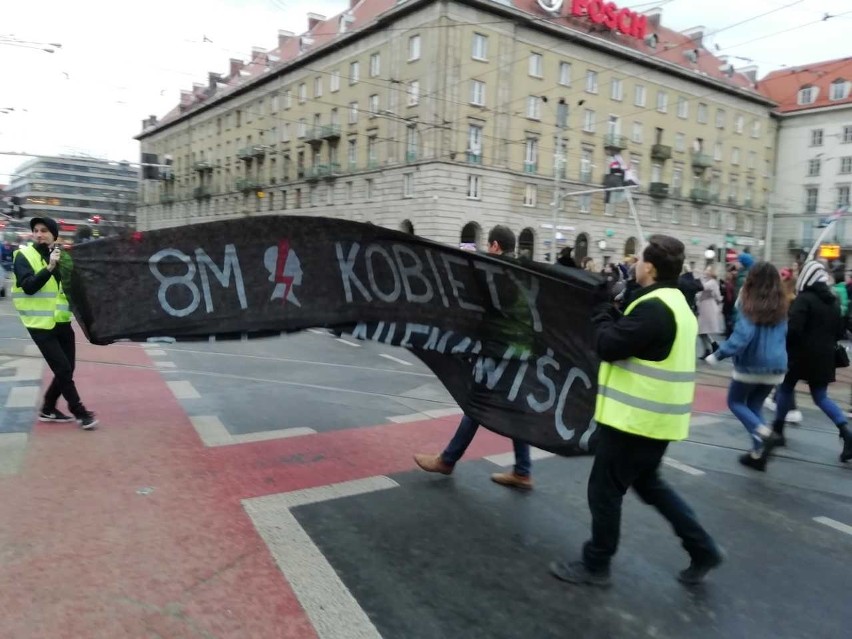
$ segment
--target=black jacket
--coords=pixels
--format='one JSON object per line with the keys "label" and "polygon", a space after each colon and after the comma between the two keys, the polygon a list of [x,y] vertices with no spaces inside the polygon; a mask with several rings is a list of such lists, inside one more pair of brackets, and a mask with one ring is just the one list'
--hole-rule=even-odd
{"label": "black jacket", "polygon": [[836,342],[845,335],[845,324],[841,315],[839,301],[825,283],[818,283],[799,293],[790,307],[787,340],[789,375],[806,381],[815,386],[824,386],[835,380],[834,350]]}
{"label": "black jacket", "polygon": [[[594,346],[599,358],[609,362],[634,357],[651,361],[660,361],[668,357],[675,339],[677,327],[673,312],[660,299],[652,299],[638,304],[629,315],[624,316],[608,303],[600,305],[594,310],[592,320],[594,327]],[[676,288],[676,282],[662,282],[639,290],[635,297],[637,301],[652,291],[663,287]]]}
{"label": "black jacket", "polygon": [[684,295],[689,306],[693,312],[697,312],[696,301],[696,295],[704,289],[703,283],[699,280],[690,272],[681,275],[678,281],[678,287]]}
{"label": "black jacket", "polygon": [[28,296],[40,291],[52,275],[59,283],[61,280],[58,267],[52,273],[47,269],[51,247],[47,245],[34,244],[36,249],[42,257],[43,264],[43,268],[36,272],[31,266],[26,257],[19,252],[15,257],[13,265],[14,273],[18,284]]}

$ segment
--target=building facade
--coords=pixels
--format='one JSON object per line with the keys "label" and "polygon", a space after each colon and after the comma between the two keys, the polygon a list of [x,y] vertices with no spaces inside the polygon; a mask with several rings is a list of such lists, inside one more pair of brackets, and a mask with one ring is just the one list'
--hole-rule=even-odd
{"label": "building facade", "polygon": [[17,217],[28,218],[46,216],[57,219],[65,236],[72,236],[78,225],[87,224],[104,234],[110,234],[128,228],[135,228],[136,203],[139,189],[139,170],[127,164],[89,158],[58,156],[54,157],[38,157],[28,161],[17,168],[6,191],[8,196],[17,198],[19,205]]}
{"label": "building facade", "polygon": [[[771,258],[777,263],[787,263],[800,252],[810,250],[820,235],[819,221],[841,207],[849,205],[852,185],[852,57],[776,71],[759,82],[759,89],[777,103],[778,137],[775,187],[770,201],[771,227]],[[840,221],[825,239],[825,243],[833,245],[825,252],[831,260],[836,253],[844,262],[852,251],[852,222]]]}
{"label": "building facade", "polygon": [[593,1],[467,0],[354,0],[347,10],[330,20],[310,13],[305,34],[280,33],[278,47],[270,51],[255,49],[249,62],[232,60],[228,75],[210,74],[209,82],[182,93],[181,104],[161,120],[151,116],[139,136],[144,162],[153,167],[142,186],[138,226],[145,229],[269,212],[339,216],[406,230],[441,242],[483,244],[489,228],[505,223],[518,233],[521,248],[540,260],[550,251],[555,210],[559,246],[574,245],[577,254],[615,260],[638,249],[638,232],[622,195],[570,195],[632,178],[639,183],[634,195],[644,233],[665,232],[682,237],[692,259],[700,262],[708,245],[760,245],[765,231],[765,204],[775,150],[775,121],[769,117],[773,102],[753,89],[753,75],[738,72],[703,47],[701,28],[678,34],[663,27],[659,10],[642,15],[622,11],[609,22]]}

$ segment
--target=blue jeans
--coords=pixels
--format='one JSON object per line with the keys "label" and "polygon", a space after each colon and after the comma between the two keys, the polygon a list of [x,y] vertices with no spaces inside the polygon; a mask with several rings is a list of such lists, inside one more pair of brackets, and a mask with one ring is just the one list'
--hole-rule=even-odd
{"label": "blue jeans", "polygon": [[[461,420],[455,434],[441,455],[442,461],[453,467],[463,455],[473,439],[479,427],[478,423],[465,414]],[[514,471],[517,475],[526,477],[530,476],[531,470],[530,448],[528,444],[513,438],[515,457]]]}
{"label": "blue jeans", "polygon": [[[827,386],[816,386],[809,384],[809,388],[814,404],[822,410],[836,426],[846,425],[847,420],[841,409],[827,396]],[[777,410],[776,423],[783,423],[785,417],[793,405],[794,389],[798,379],[788,374],[778,389],[776,396]]]}
{"label": "blue jeans", "polygon": [[762,415],[763,403],[774,386],[767,384],[761,384],[747,383],[733,380],[729,387],[727,402],[728,406],[733,414],[744,426],[751,436],[753,449],[758,452],[762,447],[762,440],[756,431],[757,427],[765,424]]}

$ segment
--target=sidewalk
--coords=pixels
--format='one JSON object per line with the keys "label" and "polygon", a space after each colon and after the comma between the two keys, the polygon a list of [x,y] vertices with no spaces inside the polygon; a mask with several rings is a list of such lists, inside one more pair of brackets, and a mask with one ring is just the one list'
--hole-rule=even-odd
{"label": "sidewalk", "polygon": [[[72,424],[34,424],[18,474],[0,478],[0,636],[12,639],[235,638],[309,638],[319,636],[243,508],[241,500],[366,477],[412,471],[411,450],[436,450],[448,439],[458,420],[454,417],[404,425],[386,424],[295,438],[220,448],[205,448],[184,411],[142,347],[128,343],[99,348],[78,341],[78,383],[86,403],[97,412],[102,427],[85,433]],[[508,452],[512,448],[507,439],[486,433],[472,444],[468,459]],[[724,411],[723,385],[699,387],[696,412]]]}

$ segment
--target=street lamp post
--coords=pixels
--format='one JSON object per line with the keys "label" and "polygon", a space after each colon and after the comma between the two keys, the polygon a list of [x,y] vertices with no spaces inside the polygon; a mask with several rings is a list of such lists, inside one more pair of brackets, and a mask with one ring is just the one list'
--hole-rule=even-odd
{"label": "street lamp post", "polygon": [[568,109],[567,105],[564,100],[560,98],[557,107],[557,115],[556,119],[557,135],[556,148],[554,152],[554,190],[552,202],[552,228],[553,232],[551,250],[551,263],[556,263],[557,257],[557,233],[558,212],[561,205],[560,182],[562,167],[565,161],[565,157],[563,151],[563,134],[567,125]]}

